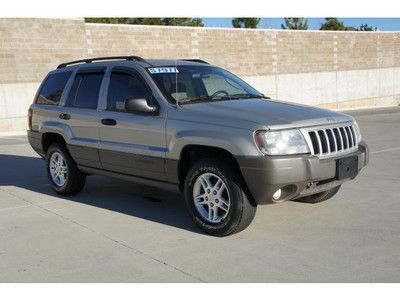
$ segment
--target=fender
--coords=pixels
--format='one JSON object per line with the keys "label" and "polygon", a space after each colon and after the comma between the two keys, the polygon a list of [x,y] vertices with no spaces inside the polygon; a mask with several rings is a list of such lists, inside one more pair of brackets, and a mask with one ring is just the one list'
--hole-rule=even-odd
{"label": "fender", "polygon": [[234,130],[233,133],[231,128],[218,128],[221,130],[217,130],[214,126],[214,130],[208,129],[199,129],[183,130],[178,132],[167,141],[169,150],[166,157],[168,159],[179,160],[183,148],[189,145],[209,146],[212,147],[220,148],[229,152],[235,156],[249,155],[252,151],[255,155],[259,155],[252,137],[252,132],[248,130]]}
{"label": "fender", "polygon": [[56,133],[61,135],[68,144],[73,137],[73,136],[71,128],[67,125],[63,123],[55,121],[45,121],[41,123],[39,128],[39,132],[44,133]]}

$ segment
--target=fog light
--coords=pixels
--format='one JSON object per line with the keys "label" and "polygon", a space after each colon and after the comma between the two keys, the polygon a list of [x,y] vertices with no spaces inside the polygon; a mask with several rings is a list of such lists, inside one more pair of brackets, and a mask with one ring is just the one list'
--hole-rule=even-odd
{"label": "fog light", "polygon": [[279,189],[272,195],[274,196],[272,196],[275,201],[279,200],[279,199],[281,196],[281,189]]}

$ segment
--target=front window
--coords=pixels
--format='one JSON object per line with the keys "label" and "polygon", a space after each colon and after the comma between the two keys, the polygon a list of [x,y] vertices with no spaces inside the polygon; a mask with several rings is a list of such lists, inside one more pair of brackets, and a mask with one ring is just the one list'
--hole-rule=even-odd
{"label": "front window", "polygon": [[262,98],[263,95],[236,76],[220,68],[208,66],[179,66],[175,67],[148,68],[148,71],[162,92],[171,103],[177,103],[182,104],[189,103],[193,103],[201,101],[213,101],[239,99],[254,98]]}
{"label": "front window", "polygon": [[107,106],[107,110],[123,112],[126,112],[125,105],[127,100],[131,98],[150,98],[148,90],[138,76],[133,74],[129,74],[122,72],[113,72],[111,75],[108,91]]}

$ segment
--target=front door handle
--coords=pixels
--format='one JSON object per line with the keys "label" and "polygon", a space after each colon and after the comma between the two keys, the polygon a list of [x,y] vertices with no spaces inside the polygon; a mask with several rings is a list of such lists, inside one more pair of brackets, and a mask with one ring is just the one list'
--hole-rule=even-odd
{"label": "front door handle", "polygon": [[111,126],[115,126],[117,123],[118,122],[114,119],[102,119],[101,122],[104,125]]}
{"label": "front door handle", "polygon": [[64,120],[68,120],[72,117],[68,114],[66,113],[61,113],[59,116],[59,118]]}

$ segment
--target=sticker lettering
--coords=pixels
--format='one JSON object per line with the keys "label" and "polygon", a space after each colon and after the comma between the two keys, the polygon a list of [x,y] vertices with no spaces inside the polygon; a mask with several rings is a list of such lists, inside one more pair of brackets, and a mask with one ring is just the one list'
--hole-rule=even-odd
{"label": "sticker lettering", "polygon": [[178,69],[175,67],[159,67],[155,68],[150,68],[148,69],[151,74],[168,73],[179,73]]}

